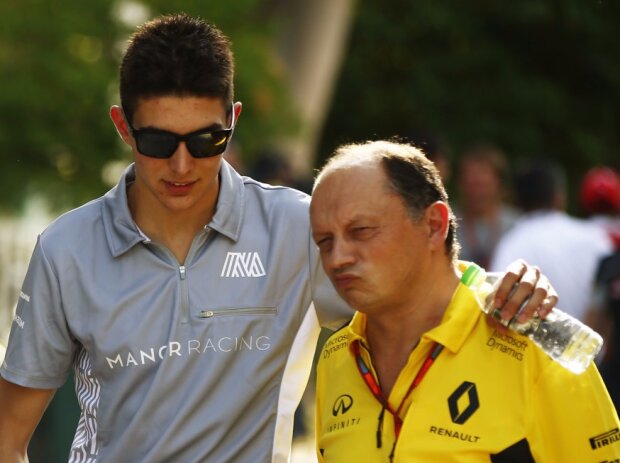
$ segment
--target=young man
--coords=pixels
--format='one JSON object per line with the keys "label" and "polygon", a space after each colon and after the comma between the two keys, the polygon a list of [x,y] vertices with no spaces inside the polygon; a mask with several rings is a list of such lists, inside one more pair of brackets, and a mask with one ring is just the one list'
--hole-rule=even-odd
{"label": "young man", "polygon": [[[180,15],[159,18],[141,27],[131,40],[120,69],[121,107],[114,106],[109,113],[121,138],[131,147],[134,160],[116,187],[98,199],[60,217],[40,235],[23,286],[0,380],[0,462],[25,461],[28,441],[53,394],[73,368],[78,399],[82,412],[69,458],[70,462],[286,462],[290,454],[293,414],[306,384],[320,326],[340,326],[352,314],[320,269],[317,250],[311,240],[308,212],[309,197],[295,190],[268,186],[240,176],[221,158],[241,112],[241,103],[233,103],[233,62],[229,41],[220,31],[198,19]],[[527,310],[530,315],[540,306],[548,312],[556,300],[544,301],[547,284],[534,269],[517,262],[497,297],[504,301],[516,279],[522,278],[521,291],[505,305],[508,317],[537,285]]]}
{"label": "young man", "polygon": [[319,248],[323,267],[339,294],[357,311],[349,325],[332,335],[320,354],[317,381],[317,442],[319,459],[324,462],[565,462],[596,463],[620,459],[620,422],[594,364],[583,375],[574,375],[546,356],[526,338],[511,332],[502,334],[484,322],[476,286],[471,283],[485,279],[481,268],[456,262],[455,220],[437,170],[423,154],[411,146],[382,141],[341,147],[316,178],[310,211],[313,237]]}

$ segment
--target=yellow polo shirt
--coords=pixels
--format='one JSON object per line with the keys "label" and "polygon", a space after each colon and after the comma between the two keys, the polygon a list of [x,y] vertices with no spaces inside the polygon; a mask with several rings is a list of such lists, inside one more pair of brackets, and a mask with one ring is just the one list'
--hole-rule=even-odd
{"label": "yellow polo shirt", "polygon": [[317,451],[320,462],[337,463],[388,463],[393,451],[393,462],[471,462],[620,463],[620,425],[617,414],[596,368],[593,364],[581,376],[571,373],[552,360],[526,338],[517,334],[502,335],[488,325],[472,290],[462,280],[453,296],[440,325],[426,333],[411,354],[389,397],[390,406],[396,411],[435,341],[445,347],[422,380],[405,401],[400,416],[404,420],[400,436],[395,445],[393,417],[387,411],[380,417],[383,408],[363,380],[350,347],[352,341],[358,339],[361,344],[361,355],[374,374],[365,336],[366,316],[357,312],[349,325],[331,336],[321,350],[317,374]]}

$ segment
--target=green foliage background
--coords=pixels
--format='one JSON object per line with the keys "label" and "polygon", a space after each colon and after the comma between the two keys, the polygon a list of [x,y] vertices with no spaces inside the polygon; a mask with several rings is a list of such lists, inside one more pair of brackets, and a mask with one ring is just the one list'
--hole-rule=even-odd
{"label": "green foliage background", "polygon": [[[99,195],[109,188],[102,179],[102,168],[111,161],[129,159],[128,149],[120,143],[108,115],[110,105],[118,102],[117,71],[125,41],[134,28],[119,21],[113,13],[121,4],[136,5],[130,2],[101,0],[1,0],[0,8],[0,143],[3,168],[0,172],[0,212],[19,212],[28,196],[33,193],[43,196],[58,210],[80,204]],[[237,63],[236,97],[244,102],[243,122],[235,133],[246,151],[251,152],[278,135],[296,129],[295,119],[284,84],[284,73],[272,46],[278,23],[265,13],[261,0],[208,1],[151,0],[141,3],[149,8],[148,18],[164,13],[184,12],[201,16],[222,29],[232,40]]]}
{"label": "green foliage background", "polygon": [[477,141],[493,142],[503,148],[513,162],[523,157],[549,157],[560,161],[567,169],[573,194],[585,169],[599,163],[617,164],[620,159],[620,2],[605,0],[557,0],[508,2],[484,0],[394,0],[387,3],[379,0],[365,0],[360,3],[344,65],[324,134],[318,163],[340,143],[397,135],[406,136],[423,131],[434,133],[444,139],[453,158],[468,144]]}
{"label": "green foliage background", "polygon": [[[494,141],[515,160],[527,156],[543,156],[558,159],[567,167],[573,192],[583,170],[597,163],[617,164],[620,145],[619,103],[620,96],[620,2],[609,0],[554,0],[501,2],[488,0],[389,0],[358,0],[349,47],[317,156],[317,165],[342,142],[430,131],[447,140],[453,159],[470,141]],[[117,69],[123,45],[133,27],[120,22],[112,12],[127,1],[93,0],[1,0],[0,7],[0,144],[3,168],[0,172],[0,212],[20,212],[25,199],[32,193],[45,196],[57,210],[67,208],[96,197],[108,188],[102,178],[102,169],[111,161],[128,159],[128,150],[120,143],[107,114],[109,106],[117,101]],[[219,26],[231,37],[237,62],[236,97],[244,102],[243,118],[236,132],[247,156],[299,128],[288,93],[285,72],[275,49],[283,18],[273,14],[274,0],[146,0],[150,15],[182,11],[200,15]]]}

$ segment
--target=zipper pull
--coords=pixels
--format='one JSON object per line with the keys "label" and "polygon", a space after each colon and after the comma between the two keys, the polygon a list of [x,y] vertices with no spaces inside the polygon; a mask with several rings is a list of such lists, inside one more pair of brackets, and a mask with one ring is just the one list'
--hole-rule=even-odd
{"label": "zipper pull", "polygon": [[180,266],[179,269],[180,276],[181,280],[184,280],[186,276],[186,270],[185,266]]}

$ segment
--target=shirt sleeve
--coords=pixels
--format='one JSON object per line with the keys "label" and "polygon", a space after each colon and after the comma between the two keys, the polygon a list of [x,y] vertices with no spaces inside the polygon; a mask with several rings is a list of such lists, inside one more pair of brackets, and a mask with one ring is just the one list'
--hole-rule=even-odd
{"label": "shirt sleeve", "polygon": [[309,255],[313,300],[316,312],[321,326],[333,330],[340,328],[352,318],[354,312],[343,299],[339,296],[328,277],[323,270],[320,260],[318,249],[311,238],[309,244]]}
{"label": "shirt sleeve", "polygon": [[533,428],[533,437],[530,443],[531,448],[537,462],[554,462],[571,461],[583,463],[593,463],[618,461],[620,457],[620,425],[617,413],[597,369],[593,363],[583,374],[575,375],[554,362],[550,362],[533,388],[531,409],[533,414],[531,424]]}
{"label": "shirt sleeve", "polygon": [[40,236],[37,241],[19,297],[4,360],[0,372],[3,378],[18,385],[34,388],[59,388],[66,380],[77,345],[72,338],[64,313],[62,299],[58,277],[45,255]]}

